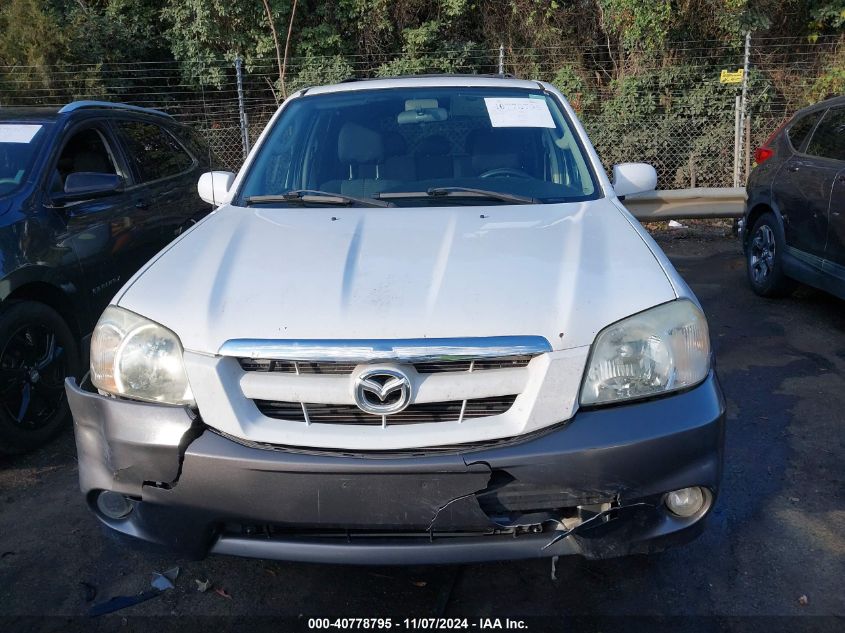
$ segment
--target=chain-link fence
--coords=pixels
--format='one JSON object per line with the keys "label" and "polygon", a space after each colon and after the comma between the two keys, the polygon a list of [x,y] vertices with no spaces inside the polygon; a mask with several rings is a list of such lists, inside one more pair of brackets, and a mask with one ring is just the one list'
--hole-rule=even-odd
{"label": "chain-link fence", "polygon": [[[501,70],[525,78],[551,81],[565,93],[580,116],[605,165],[628,161],[651,162],[658,170],[660,188],[684,188],[694,186],[729,187],[738,175],[742,183],[753,163],[751,153],[784,120],[798,108],[820,97],[819,79],[833,68],[845,69],[842,37],[829,37],[810,42],[805,38],[751,39],[750,43],[683,42],[676,62],[622,63],[605,46],[540,49],[476,49],[462,52],[444,69],[442,50],[430,64],[438,70],[495,74]],[[411,60],[386,55],[380,58],[371,56],[294,58],[288,61],[284,85],[275,60],[253,62],[242,67],[240,96],[235,61],[169,62],[53,67],[48,74],[38,67],[0,67],[0,105],[59,106],[76,99],[102,99],[161,109],[202,132],[223,167],[236,170],[244,159],[243,132],[252,144],[280,103],[282,91],[354,78],[365,78],[431,70],[424,57]],[[737,107],[743,83],[721,83],[721,71],[742,69],[748,52],[746,122],[741,135],[737,135]]]}

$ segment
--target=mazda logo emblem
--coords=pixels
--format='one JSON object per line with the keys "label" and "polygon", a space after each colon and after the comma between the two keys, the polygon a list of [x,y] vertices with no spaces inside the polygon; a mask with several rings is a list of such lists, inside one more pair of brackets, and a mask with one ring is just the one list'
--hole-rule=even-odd
{"label": "mazda logo emblem", "polygon": [[357,405],[362,411],[375,415],[388,415],[400,412],[406,408],[410,402],[412,394],[412,388],[410,380],[400,369],[377,367],[364,370],[355,377],[354,390],[354,398]]}

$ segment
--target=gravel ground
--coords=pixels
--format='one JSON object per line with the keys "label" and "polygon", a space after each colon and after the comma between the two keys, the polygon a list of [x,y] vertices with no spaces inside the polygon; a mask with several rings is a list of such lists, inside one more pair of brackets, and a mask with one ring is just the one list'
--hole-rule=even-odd
{"label": "gravel ground", "polygon": [[[573,558],[559,561],[556,581],[551,580],[549,561],[424,568],[380,568],[293,564],[221,557],[189,562],[158,552],[129,550],[103,532],[78,493],[74,443],[70,430],[36,453],[0,462],[0,628],[67,630],[95,625],[100,630],[160,629],[200,622],[204,628],[237,628],[236,623],[272,623],[273,630],[305,629],[308,616],[408,616],[515,617],[546,616],[529,621],[529,630],[572,630],[576,623],[588,630],[654,630],[660,625],[669,630],[805,631],[845,630],[845,506],[843,427],[845,404],[845,314],[843,302],[804,288],[788,299],[769,301],[752,295],[745,280],[742,258],[728,223],[689,223],[688,229],[649,228],[702,301],[709,318],[719,374],[729,406],[723,490],[704,535],[692,543],[657,556],[594,562]],[[182,566],[176,589],[110,617],[88,622],[79,618],[92,604],[112,596],[136,594],[148,588],[151,571]],[[137,616],[284,616],[283,620],[204,619],[136,619]],[[228,596],[197,592],[194,579],[209,579]],[[601,626],[589,618],[609,615]],[[559,625],[559,617],[576,618]]]}

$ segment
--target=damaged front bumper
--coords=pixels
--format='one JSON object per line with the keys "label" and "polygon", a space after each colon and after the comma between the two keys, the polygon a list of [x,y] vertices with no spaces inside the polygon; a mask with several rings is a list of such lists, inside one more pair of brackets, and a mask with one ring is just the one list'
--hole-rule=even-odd
{"label": "damaged front bumper", "polygon": [[[373,564],[455,563],[579,554],[593,559],[656,551],[697,536],[716,496],[720,478],[724,429],[724,402],[714,374],[702,384],[686,392],[651,401],[580,412],[564,424],[541,433],[490,446],[438,451],[429,449],[391,454],[353,454],[247,445],[214,432],[187,408],[124,401],[84,391],[70,378],[66,387],[74,418],[81,489],[100,520],[119,532],[200,556],[210,552],[300,561]],[[694,516],[682,518],[668,511],[663,502],[667,492],[700,485],[708,503]],[[97,509],[96,497],[104,491],[117,492],[132,500],[132,511],[122,519],[110,519]]]}

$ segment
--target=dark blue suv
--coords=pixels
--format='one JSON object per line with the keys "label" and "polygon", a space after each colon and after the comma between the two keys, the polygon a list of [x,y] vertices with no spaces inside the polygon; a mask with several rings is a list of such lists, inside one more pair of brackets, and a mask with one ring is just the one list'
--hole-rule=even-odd
{"label": "dark blue suv", "polygon": [[803,109],[777,130],[755,154],[758,165],[751,173],[747,185],[748,198],[742,232],[749,281],[753,290],[764,297],[787,294],[798,281],[822,289],[845,300],[845,97],[837,97]]}
{"label": "dark blue suv", "polygon": [[66,376],[78,376],[87,364],[88,337],[96,320],[113,295],[140,267],[184,229],[211,210],[197,195],[197,182],[200,174],[210,169],[211,155],[196,134],[164,113],[126,105],[85,101],[72,103],[59,110],[0,108],[0,453],[15,453],[33,448],[50,439],[69,417],[63,381]]}

